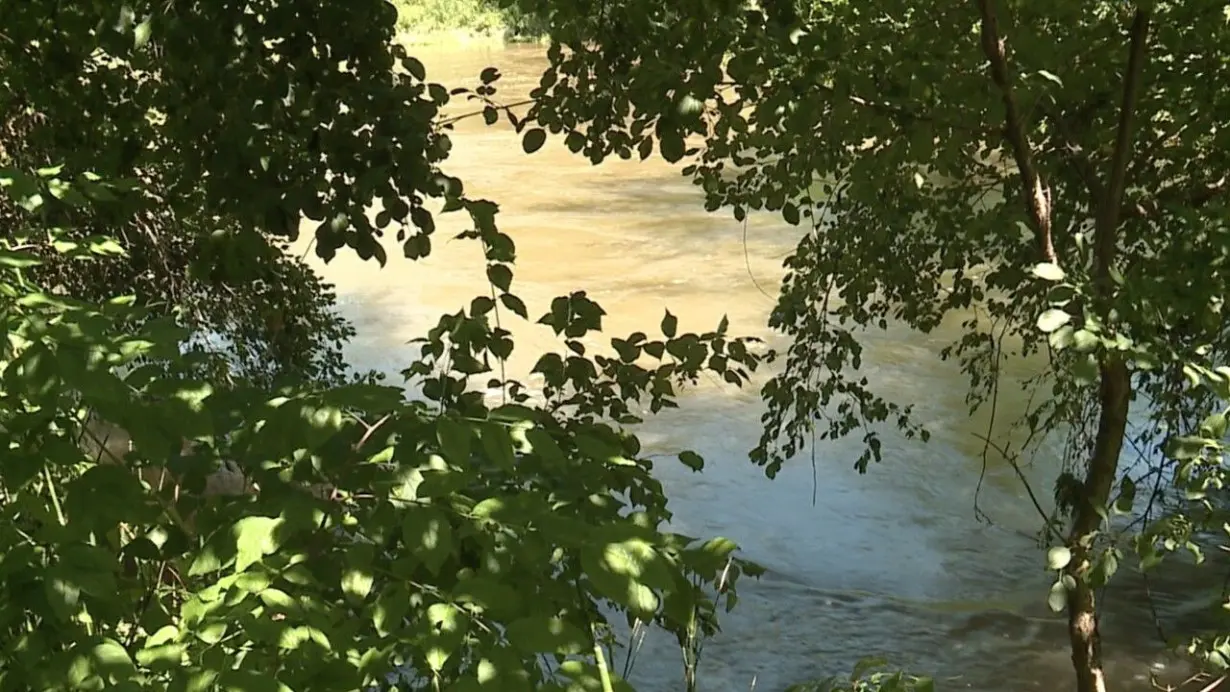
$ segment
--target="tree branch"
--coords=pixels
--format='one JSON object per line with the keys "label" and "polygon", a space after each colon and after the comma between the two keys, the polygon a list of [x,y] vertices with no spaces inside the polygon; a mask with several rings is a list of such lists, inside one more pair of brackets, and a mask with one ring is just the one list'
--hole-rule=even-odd
{"label": "tree branch", "polygon": [[[1136,10],[1130,32],[1131,39],[1128,64],[1125,76],[1120,114],[1109,175],[1097,219],[1098,237],[1095,253],[1113,253],[1116,239],[1114,231],[1118,222],[1126,184],[1128,165],[1132,157],[1133,129],[1135,122],[1135,106],[1140,91],[1152,10],[1142,7]],[[1109,261],[1110,255],[1106,254],[1100,258]],[[1109,272],[1109,266],[1102,266],[1101,270]]]}
{"label": "tree branch", "polygon": [[1025,126],[1014,96],[1008,69],[1004,39],[1000,35],[996,16],[990,0],[976,0],[981,16],[981,34],[983,50],[988,60],[992,80],[1000,91],[1005,110],[1004,136],[1010,144],[1023,186],[1025,204],[1034,228],[1043,258],[1050,262],[1056,262],[1051,229],[1051,204],[1050,191],[1040,178],[1033,157],[1033,152],[1025,131]]}
{"label": "tree branch", "polygon": [[1230,177],[1223,176],[1219,181],[1183,187],[1165,187],[1148,201],[1130,202],[1123,207],[1120,213],[1126,218],[1147,218],[1155,216],[1160,212],[1162,206],[1175,204],[1191,208],[1199,208],[1230,192]]}
{"label": "tree branch", "polygon": [[1097,205],[1103,197],[1103,191],[1092,160],[1081,146],[1075,133],[1071,132],[1066,123],[1057,115],[1049,112],[1047,116],[1055,129],[1058,136],[1057,148],[1061,150],[1061,156],[1069,164],[1079,177],[1090,197],[1091,205]]}

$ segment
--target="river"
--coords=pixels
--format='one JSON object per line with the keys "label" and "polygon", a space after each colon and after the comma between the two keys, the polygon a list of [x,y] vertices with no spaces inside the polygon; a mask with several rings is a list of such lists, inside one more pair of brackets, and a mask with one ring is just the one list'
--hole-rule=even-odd
{"label": "river", "polygon": [[[641,432],[650,454],[694,448],[709,460],[703,474],[663,460],[656,465],[676,513],[676,529],[695,535],[727,535],[770,571],[761,580],[742,582],[739,607],[723,619],[723,633],[706,644],[699,671],[704,692],[780,691],[790,683],[847,671],[862,655],[881,655],[897,666],[937,676],[938,688],[997,692],[1072,688],[1064,623],[1044,606],[1049,579],[1042,552],[1031,538],[1039,519],[1009,466],[991,458],[978,501],[992,523],[976,519],[974,505],[987,415],[969,415],[963,396],[967,381],[936,354],[957,337],[960,319],[953,322],[924,336],[897,329],[867,334],[864,371],[895,401],[914,404],[934,436],[928,444],[888,438],[883,461],[861,477],[852,467],[858,442],[824,443],[787,467],[772,482],[745,458],[757,440],[762,407],[755,388],[740,390],[707,383],[687,393],[681,409],[648,421]],[[752,215],[746,231],[726,213],[704,213],[700,192],[663,161],[588,163],[554,138],[531,158],[522,153],[517,136],[505,122],[490,128],[474,117],[459,124],[447,170],[465,180],[468,193],[500,203],[499,223],[519,247],[515,289],[539,315],[554,296],[584,288],[607,309],[607,336],[655,330],[665,308],[680,316],[681,329],[705,331],[727,313],[735,334],[755,334],[780,344],[765,326],[781,274],[781,263],[799,234],[773,214]],[[464,220],[455,214],[441,217],[432,257],[414,264],[394,259],[382,272],[346,254],[317,269],[338,287],[343,309],[359,330],[348,354],[356,365],[397,373],[412,358],[410,339],[423,333],[439,314],[465,306],[483,280],[482,252],[473,241],[447,241]],[[1150,668],[1176,676],[1182,667],[1165,659],[1138,577],[1123,570],[1104,619],[1108,673],[1114,690],[1147,690]],[[475,86],[480,69],[493,64],[502,71],[501,98],[513,102],[536,84],[546,59],[538,47],[415,49],[433,79],[449,86]],[[682,690],[679,654],[670,636],[651,632],[630,678],[644,692]],[[538,352],[562,348],[546,329],[516,328],[518,352],[509,368],[523,374]],[[1058,463],[1054,445],[1024,470],[1046,502]],[[1005,387],[998,414],[1003,421],[1025,404],[1018,387]],[[1163,617],[1173,621],[1191,605],[1178,597],[1163,602]],[[1015,362],[1006,366],[1008,377],[1026,378],[1039,363]],[[1010,435],[1003,425],[993,435]]]}

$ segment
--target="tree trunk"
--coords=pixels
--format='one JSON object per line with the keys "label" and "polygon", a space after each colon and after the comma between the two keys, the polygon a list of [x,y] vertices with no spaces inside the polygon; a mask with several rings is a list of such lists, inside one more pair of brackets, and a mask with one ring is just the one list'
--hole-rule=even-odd
{"label": "tree trunk", "polygon": [[1106,692],[1094,588],[1088,580],[1094,554],[1090,546],[1102,520],[1102,513],[1108,505],[1117,474],[1118,462],[1125,437],[1131,394],[1130,371],[1117,356],[1108,356],[1102,366],[1099,399],[1100,416],[1093,452],[1085,478],[1083,500],[1078,506],[1069,539],[1072,558],[1064,573],[1075,581],[1068,594],[1069,636],[1078,692]]}
{"label": "tree trunk", "polygon": [[[1104,349],[1100,363],[1099,420],[1093,451],[1085,476],[1083,497],[1077,508],[1068,542],[1072,558],[1064,573],[1075,581],[1068,595],[1069,634],[1078,692],[1106,692],[1095,593],[1089,580],[1093,556],[1092,543],[1107,511],[1118,470],[1118,461],[1125,439],[1131,396],[1131,372],[1118,351]],[[1117,289],[1112,276],[1120,230],[1120,214],[1133,149],[1135,105],[1143,87],[1142,78],[1151,19],[1151,7],[1137,6],[1130,30],[1130,48],[1122,88],[1122,99],[1111,164],[1102,190],[1090,189],[1098,204],[1093,253],[1094,302],[1084,309],[1092,308],[1107,325]]]}
{"label": "tree trunk", "polygon": [[[1095,555],[1092,544],[1110,502],[1126,432],[1132,390],[1130,370],[1117,351],[1105,349],[1100,361],[1099,418],[1094,447],[1085,475],[1082,497],[1076,506],[1068,542],[1071,558],[1063,573],[1069,584],[1067,603],[1070,642],[1078,692],[1106,692],[1094,589],[1090,581]],[[1120,229],[1120,215],[1133,150],[1135,107],[1141,89],[1152,10],[1147,4],[1136,7],[1130,31],[1130,49],[1122,86],[1122,98],[1110,167],[1104,182],[1089,181],[1091,199],[1096,209],[1093,257],[1093,302],[1079,307],[1082,313],[1099,315],[1101,324],[1109,324],[1116,290],[1112,275]],[[1052,239],[1052,203],[1050,192],[1037,167],[1026,126],[1014,94],[1004,37],[1000,33],[993,0],[977,0],[981,23],[981,40],[991,78],[1000,93],[1005,115],[1004,133],[1018,170],[1026,210],[1044,261],[1058,263]]]}

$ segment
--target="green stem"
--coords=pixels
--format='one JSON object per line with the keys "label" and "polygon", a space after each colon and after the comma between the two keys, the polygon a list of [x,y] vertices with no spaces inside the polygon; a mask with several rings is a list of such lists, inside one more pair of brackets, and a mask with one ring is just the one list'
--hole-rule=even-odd
{"label": "green stem", "polygon": [[57,494],[53,480],[48,470],[45,466],[42,471],[45,480],[48,486],[48,490],[58,521],[61,526],[65,526],[67,523],[62,507]]}
{"label": "green stem", "polygon": [[613,684],[607,664],[605,655],[596,637],[593,648],[601,680],[603,692],[614,692]]}

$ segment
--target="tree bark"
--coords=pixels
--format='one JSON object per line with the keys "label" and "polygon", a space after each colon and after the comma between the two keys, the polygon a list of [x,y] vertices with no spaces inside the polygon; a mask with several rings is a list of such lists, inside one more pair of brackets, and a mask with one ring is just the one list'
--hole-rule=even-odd
{"label": "tree bark", "polygon": [[[1078,692],[1106,692],[1094,586],[1090,581],[1093,558],[1092,543],[1105,515],[1117,476],[1119,459],[1125,439],[1132,392],[1130,370],[1117,351],[1103,350],[1100,363],[1099,418],[1093,451],[1086,471],[1083,500],[1077,507],[1068,541],[1072,556],[1064,575],[1072,580],[1067,601],[1070,642]],[[1151,14],[1150,10],[1141,5],[1135,13],[1130,31],[1130,46],[1111,166],[1097,208],[1093,254],[1094,305],[1088,307],[1107,324],[1116,289],[1112,274],[1120,232],[1120,219],[1128,168],[1133,152],[1135,105],[1140,93]]]}
{"label": "tree bark", "polygon": [[1089,579],[1093,559],[1092,540],[1102,521],[1117,476],[1118,462],[1125,437],[1131,396],[1130,373],[1126,365],[1117,357],[1108,357],[1102,366],[1099,399],[1100,414],[1094,449],[1088,467],[1084,483],[1084,500],[1077,508],[1068,542],[1072,557],[1065,571],[1065,576],[1071,577],[1073,585],[1068,594],[1067,603],[1071,657],[1076,675],[1078,692],[1107,692],[1101,652],[1101,644],[1094,588]]}

